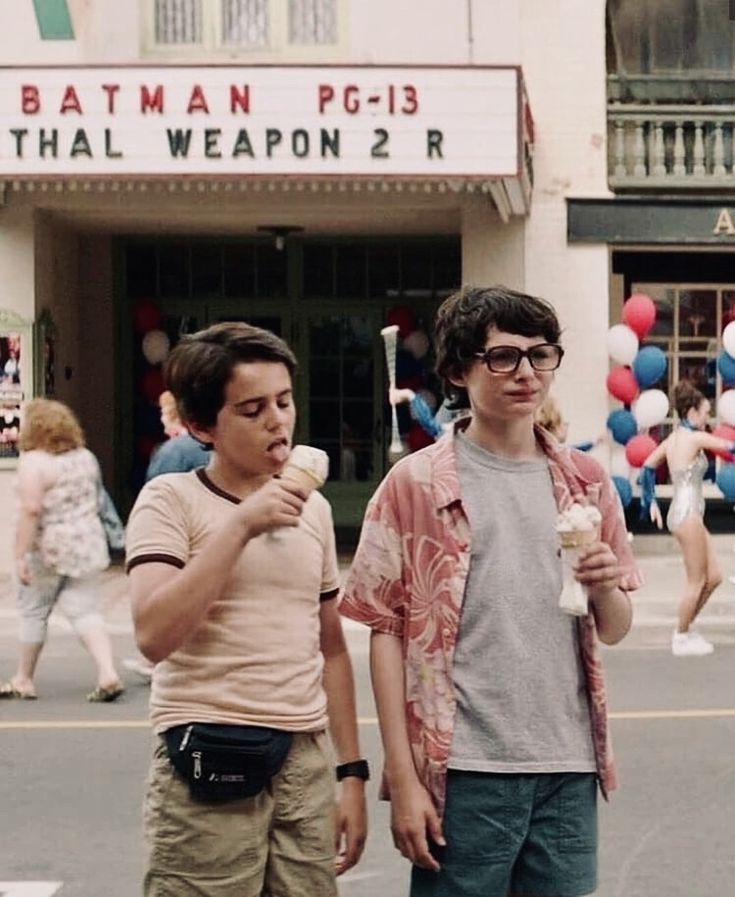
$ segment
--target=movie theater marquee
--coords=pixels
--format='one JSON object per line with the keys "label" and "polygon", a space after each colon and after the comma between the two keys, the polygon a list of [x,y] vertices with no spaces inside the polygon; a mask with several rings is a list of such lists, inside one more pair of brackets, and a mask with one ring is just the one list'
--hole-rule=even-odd
{"label": "movie theater marquee", "polygon": [[0,176],[93,175],[342,175],[514,177],[519,171],[519,75],[516,69],[449,68],[311,67],[126,67],[122,68],[70,68],[6,69],[0,71]]}

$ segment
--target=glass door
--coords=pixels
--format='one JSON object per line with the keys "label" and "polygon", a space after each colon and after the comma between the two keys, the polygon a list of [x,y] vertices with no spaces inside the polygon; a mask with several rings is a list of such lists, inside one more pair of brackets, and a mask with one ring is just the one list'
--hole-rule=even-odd
{"label": "glass door", "polygon": [[309,443],[326,451],[330,459],[329,480],[324,491],[332,504],[335,518],[343,525],[359,525],[365,503],[384,473],[385,426],[381,396],[385,395],[382,348],[379,332],[382,325],[380,311],[354,307],[335,307],[327,312],[323,309],[307,313],[300,328],[298,354],[304,365],[302,376],[302,429]]}

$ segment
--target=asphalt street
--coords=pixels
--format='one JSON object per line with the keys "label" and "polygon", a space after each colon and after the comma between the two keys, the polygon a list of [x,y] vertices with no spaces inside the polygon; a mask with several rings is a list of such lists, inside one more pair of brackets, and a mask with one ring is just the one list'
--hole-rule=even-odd
{"label": "asphalt street", "polygon": [[[735,822],[735,701],[732,681],[735,668],[735,586],[725,583],[703,616],[701,630],[717,644],[713,656],[694,659],[673,659],[668,647],[683,570],[672,542],[663,537],[634,542],[647,583],[636,598],[636,622],[632,634],[619,646],[604,651],[621,788],[601,808],[600,897],[642,897],[660,893],[672,897],[721,897],[735,892],[735,851],[731,848]],[[83,698],[92,683],[93,667],[62,619],[54,621],[38,675],[38,702],[0,701],[0,805],[3,821],[0,843],[0,897],[133,897],[139,893],[143,866],[141,803],[151,741],[146,716],[148,688],[126,672],[127,692],[115,705],[89,705]],[[407,891],[408,866],[391,845],[388,806],[378,802],[376,780],[369,784],[371,832],[363,862],[341,880],[342,897],[398,897]],[[356,670],[362,743],[374,769],[380,768],[380,747],[367,666],[367,633],[352,623],[346,630]],[[107,576],[102,598],[118,658],[133,652],[125,578],[114,568]],[[0,678],[11,673],[15,649],[15,611],[9,582],[0,582]],[[734,537],[719,536],[716,542],[725,574],[735,574]],[[12,891],[10,883],[25,882],[24,890]]]}

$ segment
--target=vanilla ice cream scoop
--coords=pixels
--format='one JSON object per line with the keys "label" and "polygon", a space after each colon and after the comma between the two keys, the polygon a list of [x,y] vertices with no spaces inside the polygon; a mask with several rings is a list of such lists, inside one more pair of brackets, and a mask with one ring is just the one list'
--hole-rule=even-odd
{"label": "vanilla ice cream scoop", "polygon": [[297,485],[308,495],[315,489],[321,488],[328,478],[329,466],[329,457],[323,450],[307,445],[294,446],[282,471],[280,477]]}
{"label": "vanilla ice cream scoop", "polygon": [[556,523],[556,530],[559,534],[577,532],[596,532],[601,523],[601,513],[595,505],[582,505],[578,503],[574,503],[567,509],[559,513]]}

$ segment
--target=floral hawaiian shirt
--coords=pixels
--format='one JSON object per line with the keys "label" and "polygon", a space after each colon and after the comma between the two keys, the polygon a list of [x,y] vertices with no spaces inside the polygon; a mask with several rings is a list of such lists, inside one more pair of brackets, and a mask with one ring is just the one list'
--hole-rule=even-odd
{"label": "floral hawaiian shirt", "polygon": [[[402,638],[404,660],[408,735],[419,776],[432,795],[439,813],[443,813],[448,759],[452,741],[456,708],[453,679],[453,661],[471,552],[471,532],[460,494],[453,434],[448,434],[432,445],[399,461],[384,479],[367,507],[359,544],[346,583],[340,611],[345,616],[368,625],[372,630]],[[601,540],[611,546],[623,570],[622,589],[634,590],[642,583],[629,545],[622,508],[616,489],[603,467],[595,459],[555,442],[541,427],[536,429],[537,440],[548,458],[555,499],[560,512],[575,502],[597,505],[602,515]],[[605,689],[593,614],[579,618],[579,640],[591,711],[592,735],[599,781],[604,795],[617,785],[608,725]],[[384,779],[381,797],[389,797]]]}

